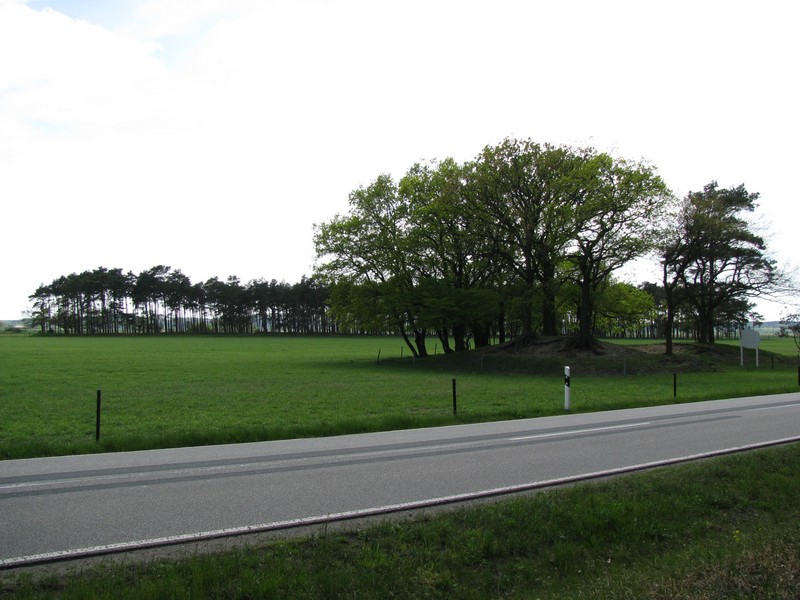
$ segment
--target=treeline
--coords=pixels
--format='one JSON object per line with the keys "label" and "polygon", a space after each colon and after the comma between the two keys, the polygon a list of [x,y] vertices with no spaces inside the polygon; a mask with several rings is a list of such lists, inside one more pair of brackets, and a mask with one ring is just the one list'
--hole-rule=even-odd
{"label": "treeline", "polygon": [[[399,329],[389,326],[382,328],[355,327],[351,324],[342,326],[333,320],[330,308],[331,290],[314,278],[302,278],[299,283],[255,280],[243,286],[235,276],[223,281],[216,278],[194,284],[182,271],[158,265],[139,274],[101,267],[90,271],[59,277],[49,284],[40,286],[30,298],[33,304],[31,324],[43,333],[84,334],[221,333],[280,333],[313,334],[336,333],[367,334],[398,334]],[[612,280],[599,297],[594,331],[598,337],[619,338],[664,338],[667,319],[666,299],[663,285],[647,282],[637,286]],[[565,312],[559,312],[559,334],[571,335],[577,331],[577,317],[574,309],[577,296],[575,287],[565,286],[559,292],[558,304]],[[717,326],[717,336],[735,336],[748,319],[749,304],[738,302],[722,313]],[[673,320],[673,335],[680,338],[697,339],[697,331],[691,311],[679,309]],[[496,322],[489,325],[488,334],[492,339],[512,339],[522,334],[521,319],[506,318],[506,332],[499,332]]]}
{"label": "treeline", "polygon": [[[595,337],[615,331],[645,331],[667,339],[670,353],[672,337],[690,332],[697,341],[713,343],[718,334],[736,330],[753,318],[751,299],[775,290],[784,280],[763,241],[747,220],[758,197],[741,186],[722,190],[715,182],[679,201],[650,165],[616,158],[589,148],[544,145],[528,140],[507,139],[496,146],[488,146],[473,160],[460,164],[451,159],[412,166],[398,182],[386,174],[349,194],[350,211],[319,225],[314,232],[319,274],[331,288],[331,310],[341,329],[397,329],[415,356],[427,356],[426,339],[435,334],[446,351],[488,344],[492,334],[524,343],[535,335],[571,334],[576,347],[593,347]],[[649,294],[651,303],[634,288],[614,281],[614,273],[634,260],[647,255],[661,264],[661,283]]]}
{"label": "treeline", "polygon": [[[332,333],[369,334],[399,334],[397,327],[355,327],[351,324],[341,325],[333,319],[330,303],[335,294],[317,278],[302,278],[300,283],[254,280],[244,285],[235,276],[223,281],[216,278],[194,284],[181,270],[159,265],[136,274],[117,268],[101,268],[59,277],[49,284],[40,286],[30,298],[33,304],[31,324],[42,332],[75,335],[106,334],[202,333],[248,334],[261,333],[323,334]],[[594,330],[597,337],[620,338],[664,338],[667,319],[666,301],[663,285],[647,282],[637,286],[612,280],[598,299]],[[558,293],[560,334],[570,335],[577,331],[576,299],[578,290],[566,284]],[[749,305],[738,303],[723,314],[716,333],[721,336],[735,336],[746,321]],[[673,320],[674,337],[696,339],[696,328],[690,311],[680,309]],[[499,331],[496,322],[489,325],[487,335],[492,339],[516,338],[522,334],[522,321],[509,316],[503,333]],[[465,347],[476,342],[468,337]]]}
{"label": "treeline", "polygon": [[[679,200],[649,165],[617,158],[593,150],[507,139],[496,146],[488,146],[473,160],[460,164],[452,159],[413,165],[398,182],[386,174],[350,193],[349,211],[315,227],[316,272],[293,285],[260,279],[244,284],[236,277],[193,283],[181,271],[160,265],[137,274],[104,268],[63,276],[33,293],[32,321],[42,330],[73,334],[114,333],[389,333],[401,335],[414,356],[426,356],[431,338],[447,352],[488,345],[490,340],[526,342],[536,336],[571,335],[576,347],[593,347],[597,337],[666,337],[668,354],[675,336],[711,343],[758,319],[752,299],[787,289],[787,279],[770,256],[763,238],[749,219],[759,197],[742,186],[721,189],[715,181]],[[614,278],[619,269],[644,256],[660,265],[660,281],[635,287]]]}
{"label": "treeline", "polygon": [[325,307],[329,290],[316,279],[303,277],[299,283],[255,280],[243,285],[235,275],[222,280],[215,277],[204,282],[193,283],[181,270],[160,265],[137,274],[117,268],[109,269],[104,267],[60,277],[48,285],[41,285],[30,298],[33,306],[32,322],[40,331],[75,335],[94,334],[209,333],[252,333],[273,332],[303,334],[331,333],[336,331]]}

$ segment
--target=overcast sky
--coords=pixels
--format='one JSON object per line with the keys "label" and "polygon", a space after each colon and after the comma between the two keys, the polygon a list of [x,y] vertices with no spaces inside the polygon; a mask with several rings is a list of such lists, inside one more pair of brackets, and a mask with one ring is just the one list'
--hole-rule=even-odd
{"label": "overcast sky", "polygon": [[[716,179],[723,188],[740,184],[761,195],[759,212],[772,230],[770,246],[783,265],[797,264],[799,119],[797,5],[793,2],[683,1],[363,0],[0,0],[0,319],[18,319],[36,288],[62,275],[105,266],[138,272],[161,263],[180,269],[195,282],[215,276],[296,281],[313,272],[313,226],[347,210],[348,192],[386,172],[399,178],[415,161],[449,157],[464,161],[509,136],[556,144],[589,145],[617,156],[651,162],[679,197]],[[779,318],[781,305],[761,305],[767,319]]]}

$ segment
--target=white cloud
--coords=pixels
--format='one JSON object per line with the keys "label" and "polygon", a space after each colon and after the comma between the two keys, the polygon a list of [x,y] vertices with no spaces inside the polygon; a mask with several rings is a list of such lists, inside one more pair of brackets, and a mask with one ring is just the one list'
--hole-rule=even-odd
{"label": "white cloud", "polygon": [[162,80],[165,73],[162,65],[148,55],[141,46],[114,35],[100,27],[85,22],[75,21],[51,10],[36,12],[20,5],[3,6],[4,18],[0,27],[0,53],[16,57],[0,70],[0,86],[12,91],[4,93],[4,109],[12,112],[11,119],[60,124],[77,128],[106,125],[136,111],[140,98],[147,94],[154,81]]}

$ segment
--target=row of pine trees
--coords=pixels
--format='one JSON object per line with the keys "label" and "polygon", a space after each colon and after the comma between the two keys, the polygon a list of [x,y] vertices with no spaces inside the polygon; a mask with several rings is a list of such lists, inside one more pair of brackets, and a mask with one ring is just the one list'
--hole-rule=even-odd
{"label": "row of pine trees", "polygon": [[274,280],[254,280],[244,285],[235,275],[223,280],[215,277],[203,282],[194,283],[179,269],[159,265],[136,274],[117,268],[101,268],[59,277],[50,284],[40,286],[32,296],[32,323],[43,332],[74,334],[224,333],[233,334],[268,332],[314,334],[335,332],[335,327],[327,315],[326,306],[328,290],[313,278],[303,277],[299,283],[291,284]]}

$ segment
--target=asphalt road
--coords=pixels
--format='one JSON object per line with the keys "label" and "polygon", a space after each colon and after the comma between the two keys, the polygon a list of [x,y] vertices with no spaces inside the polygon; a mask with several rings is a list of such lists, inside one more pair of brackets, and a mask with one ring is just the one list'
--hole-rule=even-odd
{"label": "asphalt road", "polygon": [[0,569],[146,547],[215,538],[388,513],[532,489],[800,439],[800,393],[504,422],[313,439],[54,458],[0,461]]}

